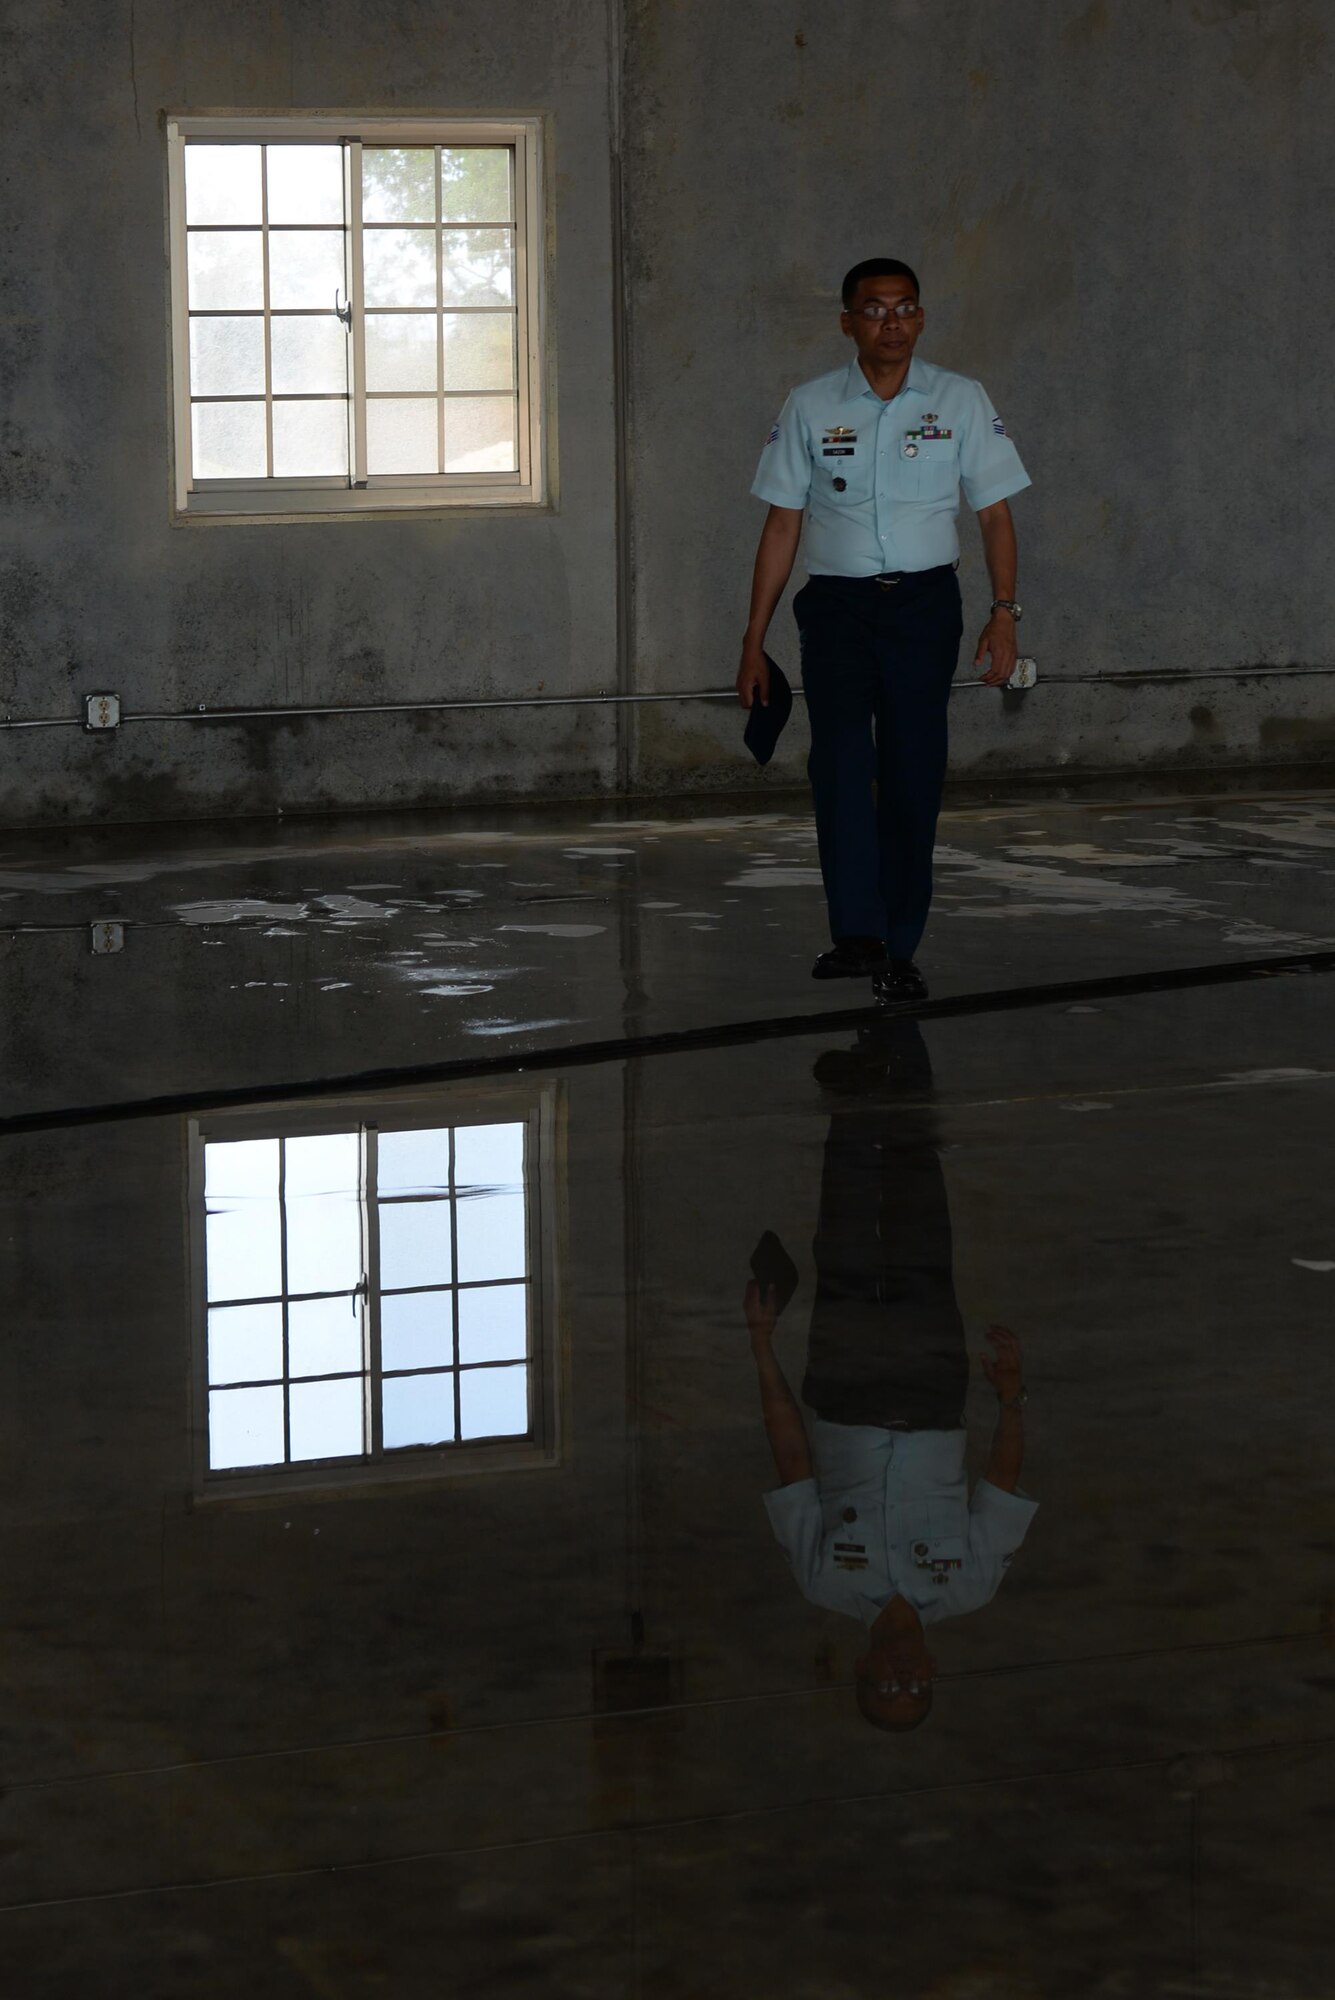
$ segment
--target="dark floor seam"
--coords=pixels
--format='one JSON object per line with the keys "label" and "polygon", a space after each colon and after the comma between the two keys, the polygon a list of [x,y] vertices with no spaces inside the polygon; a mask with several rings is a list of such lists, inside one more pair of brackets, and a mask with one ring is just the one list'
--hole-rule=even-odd
{"label": "dark floor seam", "polygon": [[[634,1840],[804,1811],[882,1805],[951,1793],[1156,1770],[1170,1771],[1182,1753],[1175,1750],[1139,1758],[1106,1760],[1089,1764],[1054,1765],[1026,1771],[1002,1772],[877,1791],[813,1794],[786,1800],[643,1821],[614,1820],[601,1827],[587,1827],[524,1838],[413,1850],[399,1854],[306,1864],[223,1876],[189,1878],[0,1904],[0,1919],[41,1910],[204,1892],[454,1860],[473,1860],[488,1856],[602,1840]],[[1329,1748],[1335,1737],[1280,1739],[1202,1753],[1230,1760]]]}
{"label": "dark floor seam", "polygon": [[0,1137],[193,1113],[424,1086],[545,1070],[595,1066],[610,1062],[710,1051],[736,1045],[829,1032],[838,1033],[892,1017],[943,1020],[1029,1009],[1065,1002],[1131,997],[1335,970],[1334,949],[1099,978],[1054,982],[888,1006],[864,1006],[532,1049],[428,1064],[405,1065],[297,1081],[177,1093],[141,1099],[12,1115],[0,1118]]}

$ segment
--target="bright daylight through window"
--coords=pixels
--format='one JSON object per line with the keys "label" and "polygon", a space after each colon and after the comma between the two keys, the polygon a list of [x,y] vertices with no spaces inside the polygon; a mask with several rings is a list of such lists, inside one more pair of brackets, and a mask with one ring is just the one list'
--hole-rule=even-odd
{"label": "bright daylight through window", "polygon": [[284,121],[281,127],[215,119],[174,121],[170,131],[178,511],[189,515],[371,511],[394,507],[534,501],[542,497],[539,259],[529,231],[537,206],[537,124],[365,128],[353,137],[326,121]]}
{"label": "bright daylight through window", "polygon": [[208,1475],[353,1460],[373,1465],[401,1453],[526,1437],[533,1430],[533,1257],[525,1174],[527,1126],[518,1122],[402,1130],[354,1129],[303,1136],[203,1141],[205,1369]]}

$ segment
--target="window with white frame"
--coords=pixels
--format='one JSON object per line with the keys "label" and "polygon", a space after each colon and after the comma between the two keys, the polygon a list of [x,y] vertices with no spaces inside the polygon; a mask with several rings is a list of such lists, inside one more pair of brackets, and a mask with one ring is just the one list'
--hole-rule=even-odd
{"label": "window with white frame", "polygon": [[515,1464],[550,1455],[552,1378],[543,1326],[544,1270],[540,1159],[541,1107],[525,1118],[393,1127],[343,1121],[339,1127],[227,1136],[227,1126],[196,1132],[194,1167],[200,1339],[196,1358],[202,1481],[206,1486],[265,1485],[297,1473],[305,1484],[463,1468],[454,1462]]}
{"label": "window with white frame", "polygon": [[178,513],[245,516],[535,502],[543,498],[539,122],[411,122],[308,119],[177,118],[168,124]]}

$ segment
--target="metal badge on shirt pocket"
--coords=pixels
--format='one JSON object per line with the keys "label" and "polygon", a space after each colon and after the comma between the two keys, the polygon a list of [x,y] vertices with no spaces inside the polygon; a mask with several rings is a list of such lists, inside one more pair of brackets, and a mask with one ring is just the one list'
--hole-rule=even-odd
{"label": "metal badge on shirt pocket", "polygon": [[935,1585],[945,1586],[955,1571],[962,1569],[963,1553],[963,1542],[955,1537],[930,1541],[918,1541],[913,1544],[913,1560],[916,1568],[930,1573],[930,1580]]}
{"label": "metal badge on shirt pocket", "polygon": [[855,455],[858,436],[856,431],[846,427],[837,426],[828,428],[823,432],[822,445],[822,456],[827,457],[843,457]]}

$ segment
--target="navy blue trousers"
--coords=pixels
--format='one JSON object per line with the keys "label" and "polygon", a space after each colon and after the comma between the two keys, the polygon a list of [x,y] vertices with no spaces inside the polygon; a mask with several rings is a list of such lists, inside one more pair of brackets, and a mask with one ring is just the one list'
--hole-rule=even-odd
{"label": "navy blue trousers", "polygon": [[794,600],[811,737],[808,771],[813,793],[820,859],[832,938],[880,937],[894,958],[912,959],[925,928],[932,892],[932,856],[947,759],[947,706],[962,634],[961,594],[953,567],[945,566],[884,583],[875,578],[812,577]]}
{"label": "navy blue trousers", "polygon": [[[868,1083],[863,1100],[849,1099],[831,1118],[822,1171],[819,1217],[814,1244],[817,1276],[802,1399],[825,1420],[841,1424],[949,1430],[961,1424],[969,1371],[964,1326],[954,1290],[952,1229],[933,1107]],[[894,1021],[897,1034],[881,1038],[886,1061],[920,1067],[930,1080],[930,1063],[916,1022]]]}

